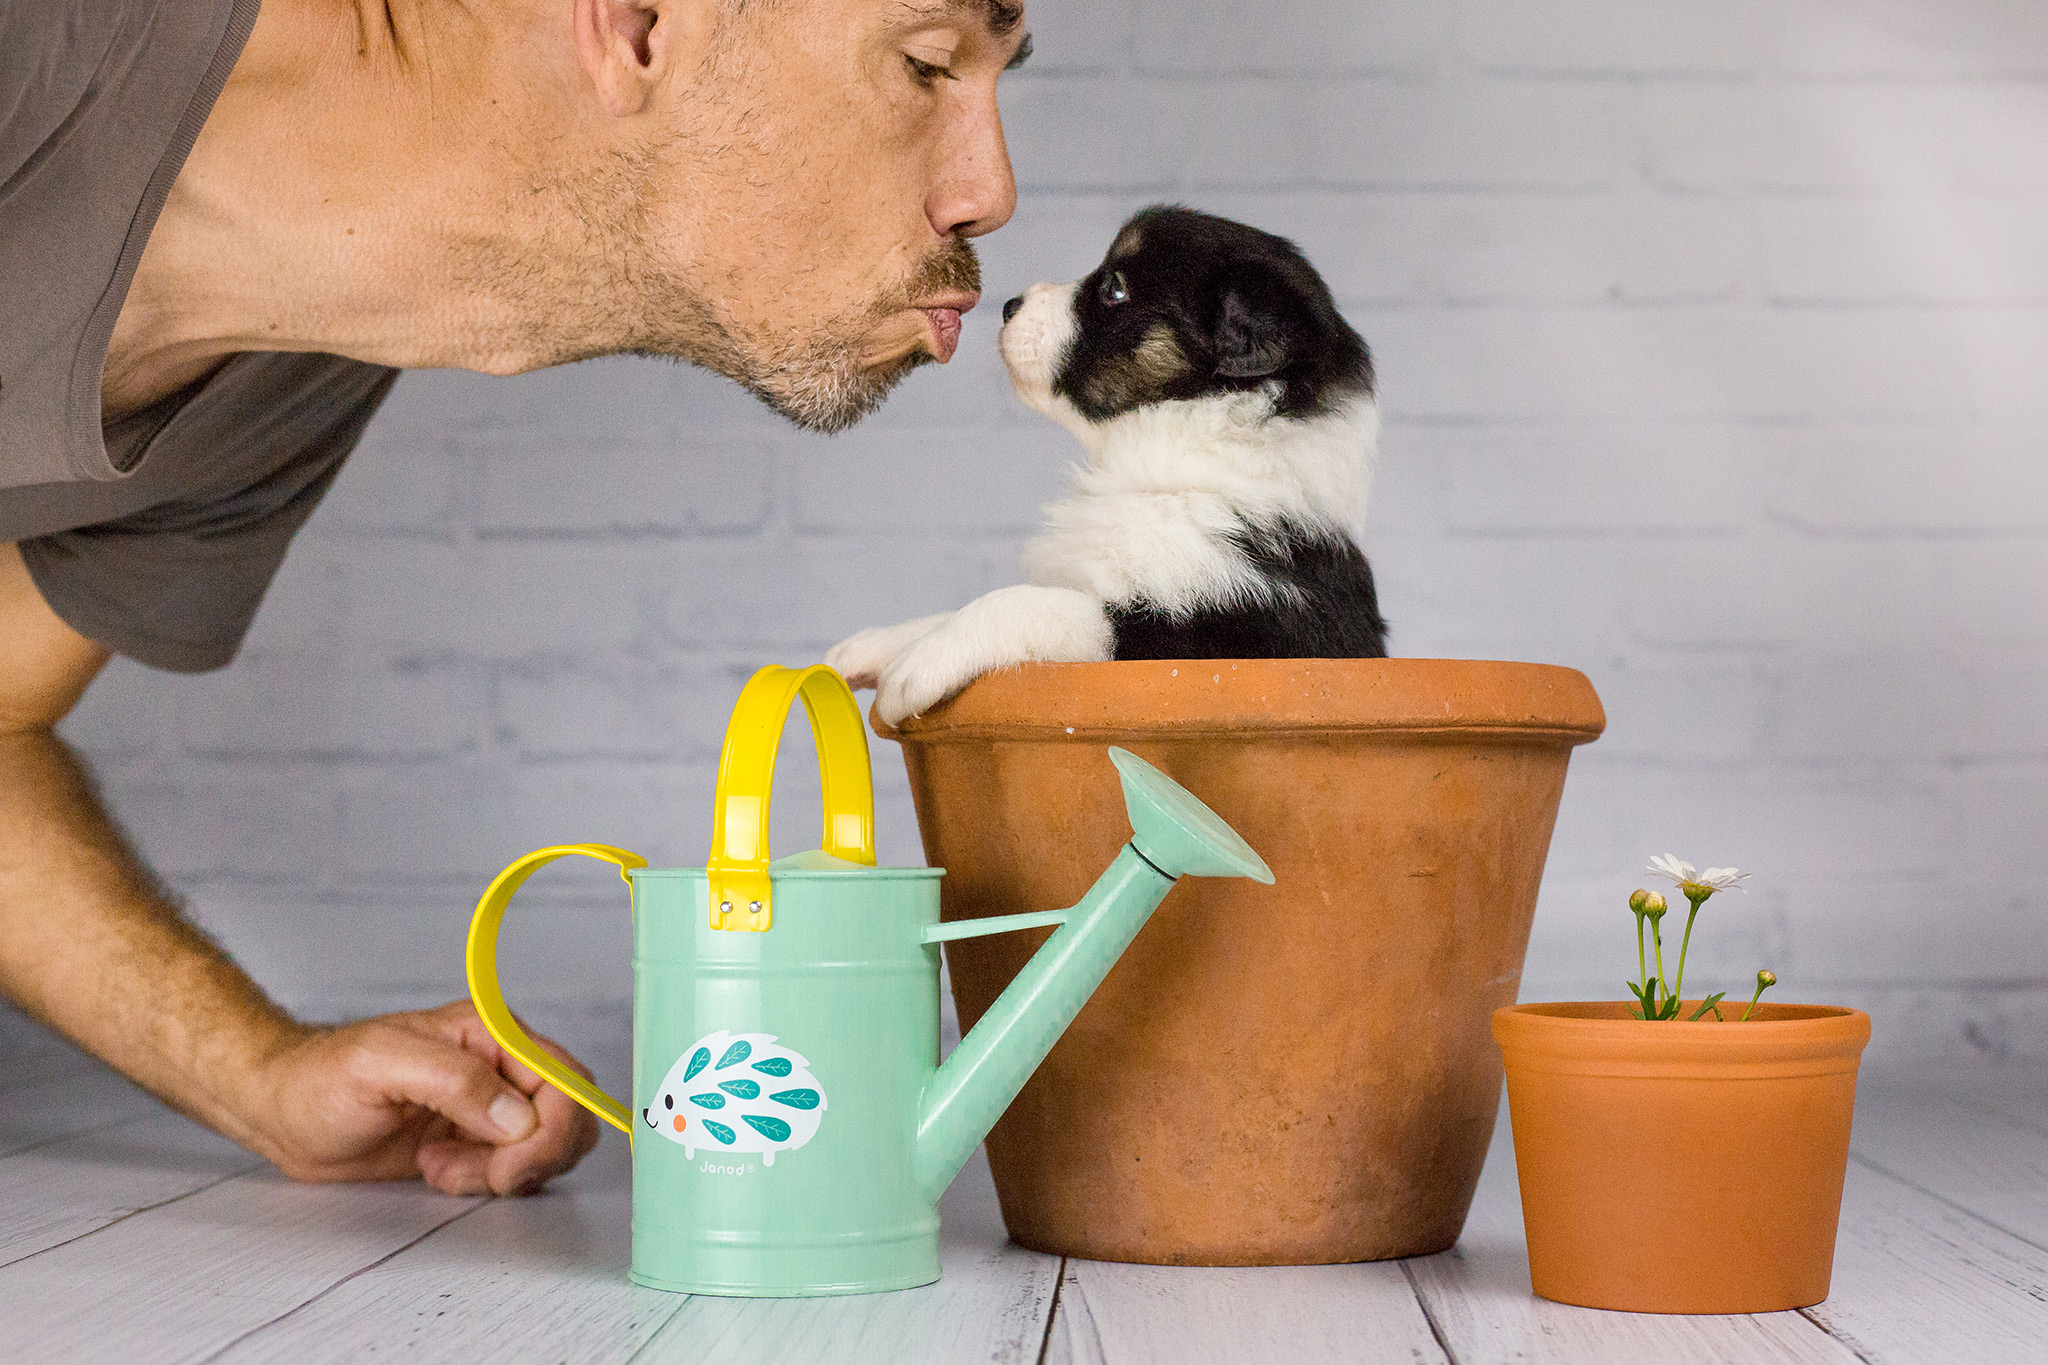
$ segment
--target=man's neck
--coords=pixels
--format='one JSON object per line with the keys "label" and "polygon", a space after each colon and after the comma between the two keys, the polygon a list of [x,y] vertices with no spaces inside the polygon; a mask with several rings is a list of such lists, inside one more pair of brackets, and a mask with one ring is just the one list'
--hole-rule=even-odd
{"label": "man's neck", "polygon": [[463,9],[442,0],[266,0],[253,32],[158,218],[116,326],[103,383],[103,407],[110,416],[145,405],[207,374],[229,355],[242,350],[318,350],[396,366],[456,366],[506,374],[606,348],[602,336],[580,337],[557,316],[536,317],[536,301],[564,293],[561,280],[538,289],[533,273],[606,257],[581,241],[589,217],[575,212],[566,170],[607,156],[609,148],[577,145],[589,126],[571,117],[580,81],[563,4],[504,3]]}

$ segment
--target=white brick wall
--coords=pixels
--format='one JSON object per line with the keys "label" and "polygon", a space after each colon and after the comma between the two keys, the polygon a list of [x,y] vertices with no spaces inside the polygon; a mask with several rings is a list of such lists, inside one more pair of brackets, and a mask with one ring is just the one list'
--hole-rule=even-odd
{"label": "white brick wall", "polygon": [[[731,695],[759,662],[808,660],[847,629],[948,606],[1003,582],[1071,447],[1010,398],[991,345],[999,301],[1028,282],[1084,271],[1128,210],[1170,196],[1297,236],[1377,351],[1387,412],[1382,479],[1367,525],[1397,652],[1542,659],[1587,670],[1609,704],[1610,733],[1575,761],[1531,950],[1526,996],[1618,989],[1631,964],[1623,899],[1652,851],[1754,868],[1756,892],[1715,902],[1694,952],[1718,988],[1769,961],[1790,998],[1854,1000],[1877,1008],[1879,1046],[1909,1051],[2048,1051],[2041,845],[2048,819],[2048,9],[2021,0],[1397,2],[1032,1],[1039,57],[1008,83],[1005,112],[1024,200],[1012,226],[983,243],[989,294],[951,368],[921,374],[869,424],[832,442],[793,434],[721,382],[675,367],[618,360],[507,381],[429,372],[407,376],[283,572],[241,662],[218,676],[176,680],[117,664],[67,731],[95,755],[118,810],[199,911],[284,996],[326,1013],[457,993],[462,926],[485,877],[531,845],[600,837],[675,863],[702,856],[714,752]],[[546,873],[511,933],[516,991],[568,1031],[613,1028],[626,979],[624,905],[597,868]],[[900,763],[880,746],[884,853],[918,856]],[[778,837],[793,848],[813,833],[800,732]]]}

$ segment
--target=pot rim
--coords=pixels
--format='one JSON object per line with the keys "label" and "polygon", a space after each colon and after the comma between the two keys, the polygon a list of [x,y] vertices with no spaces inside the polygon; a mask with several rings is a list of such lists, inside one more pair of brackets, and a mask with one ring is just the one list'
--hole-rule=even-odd
{"label": "pot rim", "polygon": [[[1871,1018],[1863,1011],[1846,1007],[1777,1002],[1760,1004],[1750,1021],[1676,1020],[1652,1023],[1628,1017],[1626,1001],[1531,1002],[1495,1009],[1490,1027],[1510,1069],[1588,1074],[1672,1075],[1735,1067],[1764,1074],[1795,1075],[1854,1070],[1871,1034]],[[1681,1015],[1699,1006],[1696,999],[1681,1002]]]}
{"label": "pot rim", "polygon": [[1569,747],[1595,740],[1605,728],[1605,713],[1589,680],[1574,668],[1509,660],[1403,659],[1152,660],[1069,664],[1029,663],[985,675],[933,710],[893,728],[871,716],[877,736],[918,743],[1044,737],[1090,743],[1132,735],[1194,737],[1266,732],[1297,734],[1359,731],[1423,737],[1488,737]]}

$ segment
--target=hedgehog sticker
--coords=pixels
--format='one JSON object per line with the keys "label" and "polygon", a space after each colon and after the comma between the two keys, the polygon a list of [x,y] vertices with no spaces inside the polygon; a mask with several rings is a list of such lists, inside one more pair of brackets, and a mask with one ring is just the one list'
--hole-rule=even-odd
{"label": "hedgehog sticker", "polygon": [[699,1040],[672,1066],[642,1116],[643,1124],[684,1147],[686,1158],[694,1158],[697,1150],[760,1154],[764,1165],[773,1166],[777,1152],[800,1148],[814,1136],[828,1106],[822,1085],[810,1072],[805,1057],[777,1044],[774,1035],[751,1033],[736,1035],[722,1029]]}

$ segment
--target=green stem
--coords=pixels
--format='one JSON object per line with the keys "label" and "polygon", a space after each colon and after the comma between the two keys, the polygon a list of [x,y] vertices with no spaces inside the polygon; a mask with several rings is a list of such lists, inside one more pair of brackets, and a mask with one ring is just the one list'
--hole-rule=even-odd
{"label": "green stem", "polygon": [[1674,983],[1673,994],[1682,1000],[1682,988],[1686,957],[1694,921],[1705,899],[1693,900],[1689,897],[1691,906],[1682,940],[1676,983]]}
{"label": "green stem", "polygon": [[1738,1022],[1746,1022],[1750,1018],[1750,1014],[1765,988],[1763,984],[1759,983],[1756,988],[1751,1000],[1745,1009],[1745,1013]]}
{"label": "green stem", "polygon": [[1657,969],[1657,984],[1663,990],[1664,996],[1667,1000],[1671,998],[1671,992],[1665,981],[1662,953],[1661,923],[1653,927],[1655,942],[1655,950]]}
{"label": "green stem", "polygon": [[1648,980],[1645,952],[1644,933],[1645,916],[1639,911],[1636,915],[1638,932],[1639,976],[1640,982],[1647,990]]}

